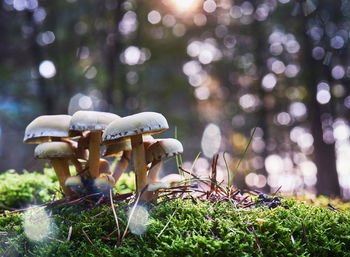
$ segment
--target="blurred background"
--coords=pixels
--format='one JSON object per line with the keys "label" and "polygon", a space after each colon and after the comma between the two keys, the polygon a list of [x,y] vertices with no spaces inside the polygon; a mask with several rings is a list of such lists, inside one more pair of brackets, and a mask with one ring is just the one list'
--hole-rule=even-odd
{"label": "blurred background", "polygon": [[274,192],[281,186],[281,192],[323,194],[350,198],[350,146],[349,142],[350,90],[349,34],[350,28],[350,0],[300,0],[159,0],[147,1],[125,0],[67,0],[61,1],[27,0],[1,0],[0,15],[0,173],[12,168],[20,172],[24,169],[40,170],[44,163],[33,159],[34,145],[23,145],[24,128],[37,116],[47,114],[72,114],[78,110],[108,111],[123,116],[143,111],[157,111],[167,117],[171,129],[160,137],[173,137],[175,133],[184,146],[183,162],[186,169],[190,169],[196,157],[200,153],[194,167],[197,174],[209,172],[213,155],[219,153],[219,180],[225,178],[226,169],[223,157],[224,151],[228,166],[233,172],[249,141],[252,131],[256,128],[251,144],[234,180],[234,184],[241,188],[253,188],[267,192]]}

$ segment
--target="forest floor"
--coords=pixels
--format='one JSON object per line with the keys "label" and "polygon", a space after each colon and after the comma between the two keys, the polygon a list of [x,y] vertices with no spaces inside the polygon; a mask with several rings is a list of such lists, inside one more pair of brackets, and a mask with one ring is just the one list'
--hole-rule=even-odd
{"label": "forest floor", "polygon": [[[139,201],[131,192],[134,188],[132,175],[124,175],[116,189],[116,193],[112,196],[91,195],[73,199],[52,200],[57,184],[51,170],[47,168],[44,173],[27,173],[19,175],[12,171],[0,175],[0,256],[177,256],[350,256],[350,204],[324,197],[297,199],[280,195],[259,194],[254,192],[242,194],[236,190],[225,196],[217,187],[209,193],[196,197],[180,187],[163,192],[157,203],[147,205],[133,204]],[[37,205],[21,209],[25,205],[34,203]]]}

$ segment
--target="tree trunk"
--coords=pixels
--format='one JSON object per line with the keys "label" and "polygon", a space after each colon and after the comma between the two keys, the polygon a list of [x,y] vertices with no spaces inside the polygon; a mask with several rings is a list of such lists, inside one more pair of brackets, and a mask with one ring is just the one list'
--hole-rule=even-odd
{"label": "tree trunk", "polygon": [[118,27],[121,20],[123,16],[123,12],[122,7],[125,0],[120,0],[122,1],[117,1],[117,6],[114,11],[115,14],[114,17],[113,27],[111,31],[113,39],[106,42],[106,59],[107,79],[107,83],[105,93],[105,97],[109,107],[110,111],[114,111],[116,103],[114,98],[114,94],[116,87],[119,87],[121,96],[119,97],[120,101],[118,108],[118,113],[125,113],[125,105],[128,95],[127,89],[123,79],[125,75],[123,71],[123,66],[120,60],[120,55],[122,51],[122,36],[120,32]]}
{"label": "tree trunk", "polygon": [[[340,196],[340,189],[336,165],[335,143],[327,144],[323,141],[322,119],[321,121],[322,112],[321,107],[316,98],[317,92],[317,83],[320,82],[316,79],[321,77],[325,74],[329,73],[328,67],[324,67],[320,61],[317,61],[312,58],[312,43],[305,33],[303,35],[303,59],[301,63],[304,67],[302,67],[304,81],[309,90],[310,96],[308,107],[311,132],[314,139],[314,157],[317,168],[317,182],[316,187],[318,195],[336,196]],[[304,18],[302,28],[306,28],[306,18]]]}

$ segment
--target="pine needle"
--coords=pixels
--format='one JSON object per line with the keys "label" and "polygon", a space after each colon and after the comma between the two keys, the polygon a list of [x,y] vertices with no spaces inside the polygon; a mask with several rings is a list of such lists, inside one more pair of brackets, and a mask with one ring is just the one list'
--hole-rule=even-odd
{"label": "pine needle", "polygon": [[115,211],[113,200],[112,195],[112,189],[110,189],[110,200],[113,213],[116,223],[117,227],[118,237],[118,243],[120,240],[120,231],[119,224],[116,212]]}
{"label": "pine needle", "polygon": [[158,239],[167,227],[169,224],[171,220],[175,214],[177,210],[177,208],[176,208],[173,213],[164,227],[157,236]]}
{"label": "pine needle", "polygon": [[130,213],[130,214],[127,225],[124,232],[122,237],[120,241],[120,245],[121,244],[123,240],[126,235],[130,222],[136,208],[140,198],[142,192],[141,191],[138,195],[138,196]]}

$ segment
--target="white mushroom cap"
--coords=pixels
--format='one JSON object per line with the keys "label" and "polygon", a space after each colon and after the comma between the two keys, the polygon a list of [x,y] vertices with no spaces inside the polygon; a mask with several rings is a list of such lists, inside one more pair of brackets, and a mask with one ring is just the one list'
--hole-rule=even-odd
{"label": "white mushroom cap", "polygon": [[45,116],[40,116],[35,119],[26,127],[23,142],[28,143],[37,144],[50,141],[54,137],[60,138],[69,136],[69,124],[71,120],[71,115],[43,115]]}
{"label": "white mushroom cap", "polygon": [[156,143],[152,144],[147,148],[146,153],[147,157],[146,155],[147,162],[151,162],[154,160],[160,160],[180,154],[183,152],[183,147],[181,143],[181,142],[176,139],[170,138],[166,138],[164,139],[158,139]]}
{"label": "white mushroom cap", "polygon": [[106,143],[110,141],[141,134],[146,135],[150,135],[160,133],[169,128],[168,124],[165,118],[162,114],[154,112],[144,112],[124,117],[120,119],[114,121],[108,125],[102,137],[102,141]]}
{"label": "white mushroom cap", "polygon": [[35,148],[34,153],[35,158],[44,159],[66,159],[74,157],[74,152],[70,145],[68,143],[64,142],[47,142],[40,144]]}
{"label": "white mushroom cap", "polygon": [[83,188],[84,186],[83,182],[82,181],[82,177],[80,176],[72,176],[68,178],[67,178],[65,182],[65,186],[70,187],[74,187]]}
{"label": "white mushroom cap", "polygon": [[[130,151],[132,150],[130,138],[125,140],[121,140],[113,141],[113,143],[109,144],[106,146],[106,150],[103,156],[106,157],[114,157],[121,156],[124,150],[125,151]],[[152,136],[148,135],[144,136],[143,137],[143,141],[144,143],[151,142],[155,141],[155,140]]]}
{"label": "white mushroom cap", "polygon": [[90,131],[100,131],[104,130],[107,126],[109,124],[113,121],[120,118],[121,117],[115,114],[106,112],[90,111],[78,111],[73,114],[69,127],[70,135],[78,135],[81,133],[80,132],[89,130]]}
{"label": "white mushroom cap", "polygon": [[161,180],[155,182],[148,185],[147,191],[155,191],[159,189],[166,189],[178,184],[183,183],[181,182],[185,181],[185,177],[181,175],[177,174],[169,174],[161,179]]}
{"label": "white mushroom cap", "polygon": [[70,176],[72,177],[68,177],[65,181],[65,186],[74,192],[79,194],[83,194],[86,193],[86,188],[84,187],[84,183],[82,181],[82,177],[80,176]]}

